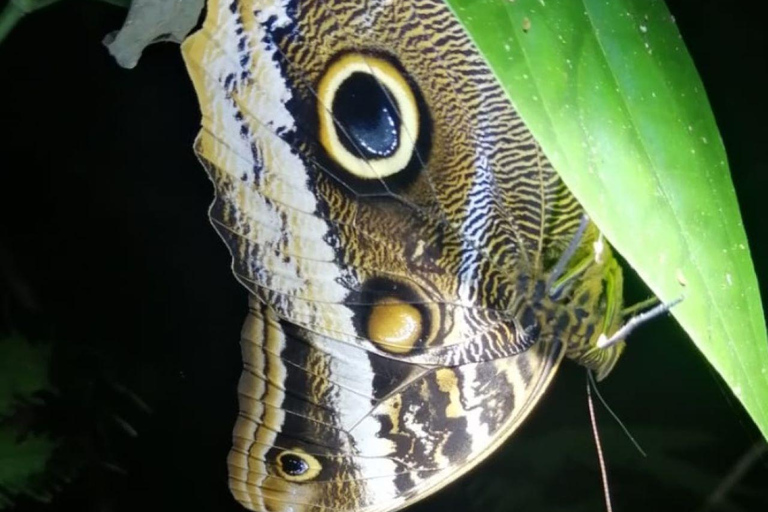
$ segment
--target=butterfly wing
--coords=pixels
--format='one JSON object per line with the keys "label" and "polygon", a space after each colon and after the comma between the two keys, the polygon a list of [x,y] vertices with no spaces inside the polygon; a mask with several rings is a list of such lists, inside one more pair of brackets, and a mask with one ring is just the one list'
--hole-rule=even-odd
{"label": "butterfly wing", "polygon": [[240,386],[241,408],[230,465],[232,490],[243,504],[256,510],[360,509],[391,510],[434,491],[481,460],[518,426],[540,397],[562,355],[557,340],[539,336],[541,321],[533,307],[545,300],[541,275],[572,238],[581,218],[581,209],[564,187],[447,5],[438,0],[317,1],[211,0],[203,28],[183,43],[184,56],[201,103],[204,124],[195,147],[217,190],[210,218],[232,252],[234,273],[255,297],[243,334],[244,371]]}
{"label": "butterfly wing", "polygon": [[242,335],[244,368],[239,387],[240,413],[234,431],[233,446],[228,459],[230,487],[235,497],[247,508],[258,511],[395,510],[433,493],[466,472],[497,448],[526,418],[550,381],[563,354],[560,343],[538,343],[525,353],[492,361],[449,367],[426,367],[383,357],[311,332],[279,319],[269,307],[254,299]]}

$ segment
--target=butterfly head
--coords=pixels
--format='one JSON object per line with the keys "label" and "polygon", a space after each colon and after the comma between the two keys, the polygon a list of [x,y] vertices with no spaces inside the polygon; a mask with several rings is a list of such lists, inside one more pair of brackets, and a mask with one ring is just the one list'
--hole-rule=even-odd
{"label": "butterfly head", "polygon": [[[621,327],[623,319],[621,294],[623,279],[621,268],[606,245],[600,262],[592,265],[578,282],[573,292],[573,303],[569,309],[577,317],[571,324],[575,329],[564,340],[566,347],[566,356],[581,365],[595,372],[596,380],[602,380],[612,371],[625,348],[625,342],[621,341],[606,348],[599,348],[598,341],[603,338],[609,337]],[[595,231],[594,226],[589,226]]]}

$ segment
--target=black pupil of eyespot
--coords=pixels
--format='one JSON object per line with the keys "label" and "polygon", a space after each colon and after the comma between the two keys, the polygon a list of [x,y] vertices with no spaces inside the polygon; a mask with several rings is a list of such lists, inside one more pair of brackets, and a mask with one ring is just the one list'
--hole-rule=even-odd
{"label": "black pupil of eyespot", "polygon": [[293,476],[301,476],[309,470],[309,466],[307,462],[297,455],[287,454],[280,457],[280,463],[283,470],[286,474]]}
{"label": "black pupil of eyespot", "polygon": [[392,95],[375,77],[368,73],[356,72],[350,75],[339,87],[333,99],[332,112],[340,127],[339,139],[351,154],[366,159],[388,158],[396,152],[399,142],[399,134],[400,117]]}

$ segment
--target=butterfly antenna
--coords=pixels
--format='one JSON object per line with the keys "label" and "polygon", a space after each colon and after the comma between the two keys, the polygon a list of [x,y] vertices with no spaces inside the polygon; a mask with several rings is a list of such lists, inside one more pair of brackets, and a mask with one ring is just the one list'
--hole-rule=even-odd
{"label": "butterfly antenna", "polygon": [[597,347],[601,349],[607,348],[624,339],[634,330],[639,326],[661,315],[666,313],[673,307],[683,301],[684,295],[670,302],[659,304],[649,310],[634,316],[629,320],[609,338],[602,334],[597,342]]}
{"label": "butterfly antenna", "polygon": [[647,457],[647,453],[643,449],[618,416],[607,403],[600,393],[598,386],[593,373],[588,370],[587,373],[591,389],[594,390],[595,394],[600,402],[616,422],[638,451],[643,457]]}
{"label": "butterfly antenna", "polygon": [[547,282],[547,287],[550,295],[554,295],[558,292],[554,287],[555,284],[565,271],[566,266],[573,256],[578,248],[585,232],[589,221],[589,218],[585,213],[581,218],[579,226],[566,249],[559,258]]}
{"label": "butterfly antenna", "polygon": [[[597,453],[603,487],[606,512],[613,512],[607,471],[598,429],[591,392],[591,382],[589,378],[587,380],[587,401],[591,425]],[[591,375],[588,369],[586,374]]]}

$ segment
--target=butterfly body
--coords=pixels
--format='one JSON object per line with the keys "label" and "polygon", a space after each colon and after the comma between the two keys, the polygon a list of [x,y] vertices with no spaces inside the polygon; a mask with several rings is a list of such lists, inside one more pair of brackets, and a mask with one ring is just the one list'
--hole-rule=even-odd
{"label": "butterfly body", "polygon": [[[204,27],[184,43],[183,52],[203,110],[203,128],[194,147],[217,189],[211,219],[232,253],[234,273],[252,294],[242,338],[244,370],[239,386],[240,410],[229,460],[230,486],[236,498],[249,509],[275,512],[285,510],[394,510],[432,493],[480,462],[519,426],[542,395],[564,355],[606,375],[622,351],[622,344],[601,352],[594,345],[599,334],[615,332],[620,318],[621,271],[607,248],[596,257],[597,229],[589,223],[581,239],[575,238],[583,221],[583,210],[564,186],[452,12],[439,0],[316,1],[304,0],[210,0]],[[580,240],[561,280],[552,269],[574,240]]]}

